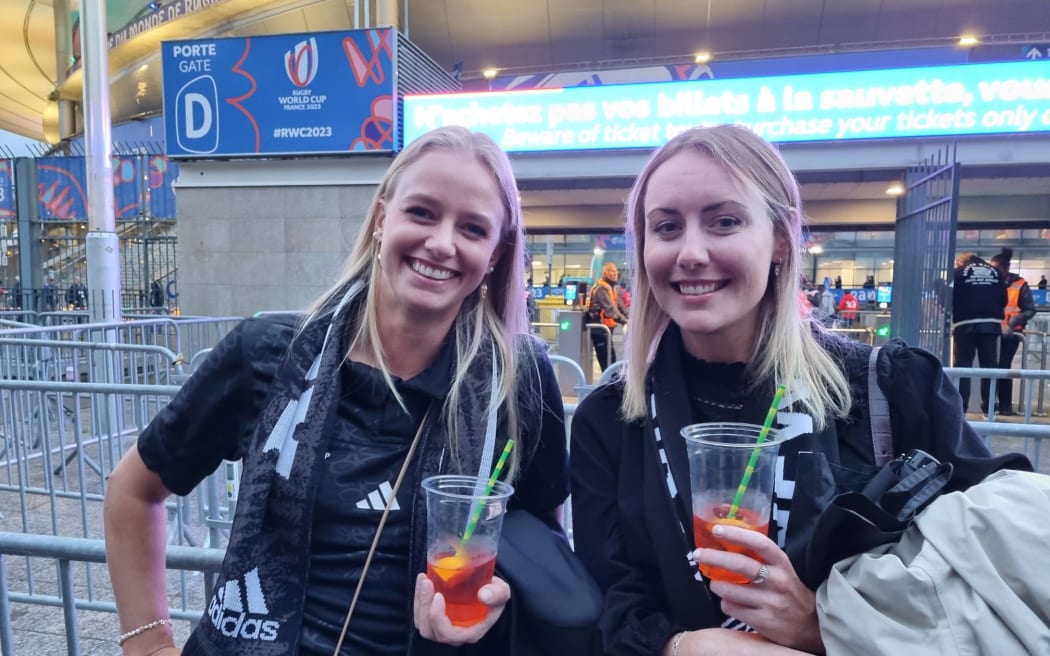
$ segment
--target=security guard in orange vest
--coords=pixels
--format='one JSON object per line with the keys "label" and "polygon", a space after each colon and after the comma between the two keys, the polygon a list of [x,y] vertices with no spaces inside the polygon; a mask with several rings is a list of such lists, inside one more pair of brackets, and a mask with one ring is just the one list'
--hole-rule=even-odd
{"label": "security guard in orange vest", "polygon": [[[1020,336],[1028,322],[1036,313],[1033,295],[1027,282],[1019,275],[1009,272],[1013,249],[1003,248],[1000,252],[991,258],[991,262],[1007,280],[1007,302],[1002,323],[1002,335],[998,367],[1004,369],[1012,368],[1012,362],[1021,342]],[[998,394],[999,414],[1005,416],[1016,415],[1012,402],[1012,380],[1008,378],[998,381]],[[1024,368],[1023,361],[1020,368]]]}
{"label": "security guard in orange vest", "polygon": [[616,352],[611,342],[612,333],[617,325],[625,325],[627,321],[627,311],[616,288],[618,281],[618,268],[614,262],[606,262],[602,268],[602,277],[591,287],[587,318],[588,323],[602,323],[609,331],[595,327],[590,330],[591,339],[601,371],[605,371],[609,365],[617,360]]}

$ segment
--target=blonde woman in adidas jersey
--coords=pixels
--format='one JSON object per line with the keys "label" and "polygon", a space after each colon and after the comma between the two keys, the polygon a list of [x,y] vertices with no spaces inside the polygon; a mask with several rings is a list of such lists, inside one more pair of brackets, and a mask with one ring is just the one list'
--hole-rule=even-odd
{"label": "blonde woman in adidas jersey", "polygon": [[[342,653],[360,655],[515,654],[508,612],[514,594],[499,576],[478,593],[489,611],[484,621],[470,628],[453,627],[444,613],[444,600],[425,576],[425,506],[420,480],[437,473],[479,473],[509,438],[516,441],[508,478],[517,488],[511,504],[552,522],[568,491],[561,393],[544,352],[527,334],[522,217],[509,161],[490,138],[459,128],[442,128],[412,143],[394,160],[382,181],[342,277],[303,315],[268,315],[241,322],[219,345],[128,452],[109,478],[105,501],[107,555],[120,619],[122,648],[127,656],[274,654],[331,654],[341,641]],[[180,650],[174,640],[164,565],[168,495],[189,493],[225,460],[241,460],[238,500],[225,561],[201,621]],[[363,569],[384,512],[387,518],[364,579]],[[347,611],[358,587],[361,595],[347,624]]]}
{"label": "blonde woman in adidas jersey", "polygon": [[[620,380],[596,390],[581,403],[573,420],[570,465],[576,549],[604,591],[605,603],[596,652],[616,656],[822,653],[813,591],[802,584],[808,538],[821,508],[838,492],[860,489],[876,470],[867,405],[869,347],[830,335],[799,307],[803,217],[798,185],[777,150],[745,127],[723,125],[687,130],[660,147],[637,178],[625,207],[634,285],[626,370]],[[762,424],[778,382],[789,388],[776,418],[787,442],[781,447],[769,535],[727,525],[723,539],[752,549],[762,560],[720,550],[693,548],[687,454],[679,430],[691,423],[729,421]],[[888,399],[895,450],[921,448],[956,467],[948,489],[965,488],[1000,466],[1027,467],[1023,457],[994,459],[963,419],[958,393],[932,355],[894,341],[882,348],[876,363],[877,383]],[[745,585],[708,581],[697,574],[696,561],[739,573],[751,582]]]}

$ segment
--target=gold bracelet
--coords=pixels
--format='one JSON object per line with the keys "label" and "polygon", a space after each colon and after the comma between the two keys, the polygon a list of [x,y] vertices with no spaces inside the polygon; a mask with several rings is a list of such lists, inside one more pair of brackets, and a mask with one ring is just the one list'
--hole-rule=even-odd
{"label": "gold bracelet", "polygon": [[152,622],[140,626],[118,636],[117,641],[117,646],[122,646],[125,641],[148,630],[165,625],[174,625],[171,619],[159,619]]}
{"label": "gold bracelet", "polygon": [[687,632],[685,631],[681,631],[673,637],[671,644],[671,656],[678,656],[679,647]]}

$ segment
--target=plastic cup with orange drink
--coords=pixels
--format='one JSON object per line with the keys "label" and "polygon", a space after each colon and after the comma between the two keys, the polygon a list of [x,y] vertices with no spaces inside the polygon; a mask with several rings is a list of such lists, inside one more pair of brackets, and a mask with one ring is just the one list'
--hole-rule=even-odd
{"label": "plastic cup with orange drink", "polygon": [[[781,440],[780,432],[767,428],[764,439],[759,439],[763,426],[739,423],[705,423],[686,426],[681,430],[688,450],[695,546],[744,554],[762,563],[757,554],[732,542],[721,540],[712,533],[716,525],[735,526],[767,534],[771,512],[775,466]],[[748,577],[726,569],[700,564],[700,572],[709,579],[740,584],[750,583]]]}
{"label": "plastic cup with orange drink", "polygon": [[473,476],[442,475],[429,477],[421,482],[427,497],[427,575],[446,602],[446,614],[454,626],[469,627],[481,622],[487,615],[489,608],[477,598],[479,589],[492,581],[503,518],[507,503],[514,490],[511,485],[498,481],[488,483]]}

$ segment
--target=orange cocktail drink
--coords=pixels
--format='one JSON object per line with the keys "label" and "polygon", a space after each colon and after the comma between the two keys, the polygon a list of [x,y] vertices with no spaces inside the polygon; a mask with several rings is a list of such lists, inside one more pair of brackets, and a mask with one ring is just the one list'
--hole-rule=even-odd
{"label": "orange cocktail drink", "polygon": [[469,476],[443,475],[426,478],[421,484],[427,495],[427,576],[445,600],[446,614],[453,625],[465,627],[473,626],[486,618],[489,608],[477,598],[480,588],[492,581],[503,518],[508,500],[514,487],[502,482],[495,482],[491,490],[486,491],[487,480]]}
{"label": "orange cocktail drink", "polygon": [[[736,518],[730,519],[726,517],[731,504],[720,504],[701,509],[700,514],[693,514],[693,526],[695,545],[698,548],[718,549],[735,553],[741,553],[757,560],[761,560],[756,553],[733,542],[724,541],[713,535],[712,529],[717,525],[735,526],[764,533],[768,532],[768,514],[761,516],[751,511],[738,511]],[[749,578],[732,571],[700,563],[699,570],[709,579],[741,584],[749,583]]]}
{"label": "orange cocktail drink", "polygon": [[[694,541],[696,548],[716,549],[742,554],[761,562],[757,554],[731,541],[714,536],[713,530],[716,525],[735,526],[767,534],[772,504],[774,476],[781,438],[777,430],[771,429],[762,443],[757,442],[762,426],[737,423],[709,423],[689,425],[682,429],[689,459]],[[710,579],[741,584],[750,583],[750,578],[743,573],[701,564],[700,571]]]}
{"label": "orange cocktail drink", "polygon": [[427,576],[434,583],[435,591],[443,595],[446,603],[446,613],[453,625],[468,627],[478,623],[487,616],[488,606],[479,601],[478,594],[481,587],[492,581],[496,559],[495,545],[476,544],[457,555],[455,543],[446,548],[434,550],[428,557]]}

